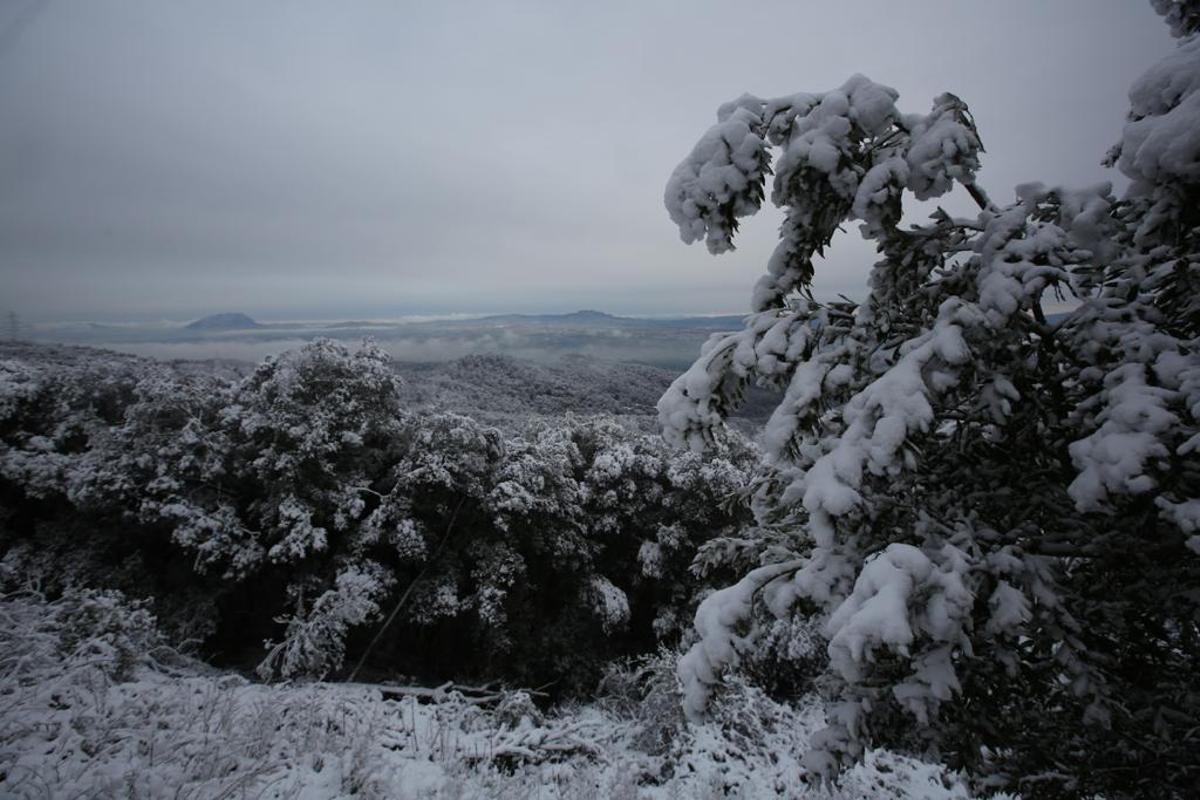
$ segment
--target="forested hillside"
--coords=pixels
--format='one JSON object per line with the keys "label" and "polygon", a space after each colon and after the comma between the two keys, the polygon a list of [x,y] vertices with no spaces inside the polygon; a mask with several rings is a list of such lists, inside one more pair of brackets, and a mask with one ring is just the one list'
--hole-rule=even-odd
{"label": "forested hillside", "polygon": [[[321,340],[241,374],[189,363],[166,364],[85,348],[0,345],[0,582],[6,623],[0,664],[9,704],[0,728],[0,787],[18,797],[74,792],[156,797],[169,787],[188,796],[293,797],[308,792],[371,796],[514,797],[547,790],[564,797],[720,796],[731,790],[773,793],[790,786],[804,736],[823,719],[817,705],[780,702],[807,693],[818,659],[819,633],[802,619],[776,622],[709,725],[686,728],[674,677],[674,650],[686,639],[698,600],[753,562],[745,501],[757,450],[735,435],[714,455],[675,450],[642,429],[663,376],[651,368],[578,361],[555,370],[489,355],[438,367],[400,369],[370,343],[355,351]],[[930,765],[882,751],[846,782],[843,796],[966,797],[962,783]],[[486,408],[499,427],[441,407]]]}
{"label": "forested hillside", "polygon": [[[552,687],[558,696],[591,688],[604,662],[676,641],[690,618],[697,591],[688,569],[702,544],[736,534],[749,517],[735,497],[746,488],[753,448],[736,441],[715,458],[671,450],[657,437],[593,412],[609,409],[645,417],[647,397],[660,390],[649,368],[622,367],[619,382],[602,370],[573,370],[570,381],[538,368],[488,356],[460,362],[426,385],[399,378],[384,352],[368,344],[353,352],[331,342],[320,342],[265,363],[243,378],[227,378],[83,348],[7,348],[0,366],[3,382],[4,575],[11,589],[31,580],[52,593],[71,585],[119,589],[151,600],[161,625],[220,661],[258,666],[263,676],[343,677],[346,659],[357,660],[393,603],[405,601],[363,666],[434,679],[500,679]],[[442,403],[456,400],[507,418],[503,430],[453,411],[433,410],[416,399],[426,394]],[[522,403],[508,388],[518,384],[546,392]],[[474,392],[463,390],[466,371],[473,375]]]}

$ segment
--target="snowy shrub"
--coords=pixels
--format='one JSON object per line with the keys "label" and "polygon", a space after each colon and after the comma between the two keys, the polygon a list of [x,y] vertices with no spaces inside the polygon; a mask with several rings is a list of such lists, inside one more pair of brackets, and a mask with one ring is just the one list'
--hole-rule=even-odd
{"label": "snowy shrub", "polygon": [[609,665],[597,688],[598,703],[612,712],[632,721],[634,728],[631,745],[636,750],[652,755],[663,755],[669,751],[684,725],[675,666],[677,655],[674,651],[663,648],[653,654],[615,662]]}
{"label": "snowy shrub", "polygon": [[286,679],[301,677],[322,678],[341,667],[345,656],[345,639],[350,629],[377,617],[379,613],[378,601],[389,585],[378,569],[369,572],[351,567],[338,573],[334,588],[324,592],[305,610],[302,598],[296,598],[301,610],[294,616],[281,620],[287,626],[284,638],[281,643],[267,642],[268,654],[256,670],[265,680],[276,676]]}
{"label": "snowy shrub", "polygon": [[[734,536],[750,518],[743,499],[754,451],[735,436],[713,456],[674,452],[659,439],[608,417],[529,420],[504,430],[460,414],[406,408],[387,356],[369,344],[357,351],[322,340],[266,361],[243,378],[188,372],[128,357],[95,358],[86,350],[26,348],[3,362],[11,413],[0,432],[0,504],[9,523],[0,528],[0,579],[8,589],[34,583],[55,594],[72,585],[114,588],[153,601],[153,610],[175,643],[187,640],[240,663],[263,662],[263,674],[289,678],[382,673],[471,680],[501,678],[524,685],[554,684],[556,693],[579,695],[592,689],[604,661],[677,641],[695,605],[697,580],[688,568],[698,548],[714,536]],[[103,398],[103,416],[90,403]]]}
{"label": "snowy shrub", "polygon": [[506,693],[497,704],[494,713],[495,720],[508,728],[516,728],[538,724],[544,721],[544,717],[533,701],[532,697],[526,692],[520,690]]}
{"label": "snowy shrub", "polygon": [[144,603],[129,600],[119,592],[88,589],[70,589],[52,603],[36,592],[13,593],[0,598],[10,639],[4,655],[5,663],[11,667],[25,663],[51,668],[67,663],[83,665],[111,680],[122,681],[132,679],[137,666],[152,660],[153,652],[165,643],[155,620]]}
{"label": "snowy shrub", "polygon": [[628,599],[623,591],[606,578],[602,577],[593,578],[586,591],[588,602],[605,633],[625,628],[629,620],[630,611]]}
{"label": "snowy shrub", "polygon": [[119,592],[88,589],[68,591],[49,607],[50,613],[45,624],[56,631],[59,637],[59,650],[66,657],[93,660],[114,680],[124,680],[132,677],[134,667],[163,642],[156,619],[143,602],[130,602]]}
{"label": "snowy shrub", "polygon": [[[194,399],[187,393],[148,389],[149,409],[131,409],[132,427],[127,431],[133,447],[146,447],[160,432],[168,438],[146,461],[146,491],[139,510],[143,518],[172,525],[174,542],[195,555],[197,565],[237,580],[276,564],[296,563],[334,547],[331,538],[359,522],[365,508],[361,495],[369,487],[370,443],[392,436],[398,423],[397,380],[389,369],[387,354],[369,343],[353,354],[331,341],[318,340],[295,352],[268,359],[248,378],[213,402],[188,410]],[[154,408],[165,403],[182,407],[174,419]]]}
{"label": "snowy shrub", "polygon": [[[763,644],[762,609],[787,620],[799,606],[817,610],[823,622],[828,723],[803,759],[808,779],[833,779],[878,743],[928,753],[972,771],[984,787],[1014,786],[1027,795],[1173,796],[1197,780],[1197,677],[1200,564],[1195,557],[1200,472],[1195,458],[1200,427],[1200,217],[1200,56],[1193,3],[1156,3],[1182,39],[1174,53],[1133,85],[1129,123],[1110,158],[1133,182],[1121,199],[1107,185],[1075,190],[1025,184],[1007,207],[994,204],[974,181],[982,147],[966,105],[952,95],[940,95],[927,115],[902,112],[895,91],[858,76],[833,91],[763,99],[747,95],[721,107],[717,120],[667,182],[666,206],[686,243],[704,238],[714,254],[731,249],[738,219],[758,210],[773,171],[772,201],[785,211],[780,242],[754,292],[743,332],[715,335],[659,402],[666,439],[696,451],[722,445],[724,420],[752,381],[782,388],[784,396],[763,430],[763,463],[753,500],[759,528],[747,537],[716,540],[701,552],[700,567],[742,560],[746,577],[704,599],[695,616],[698,640],[678,664],[688,715],[703,720],[725,676]],[[856,222],[880,252],[863,302],[818,303],[809,291],[816,259],[846,222]],[[928,224],[902,227],[905,197],[936,198],[958,185],[979,204],[979,216],[960,220],[938,209]],[[1056,297],[1076,304],[1062,319],[1049,318],[1042,303]]]}

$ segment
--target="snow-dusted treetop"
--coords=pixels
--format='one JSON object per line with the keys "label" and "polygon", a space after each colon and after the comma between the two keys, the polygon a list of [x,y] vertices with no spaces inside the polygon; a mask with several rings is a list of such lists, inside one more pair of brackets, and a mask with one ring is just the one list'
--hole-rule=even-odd
{"label": "snow-dusted treetop", "polygon": [[[956,181],[971,186],[982,147],[965,105],[951,93],[938,96],[929,115],[904,114],[894,105],[899,93],[857,74],[836,90],[814,94],[804,93],[766,100],[747,94],[720,107],[717,124],[709,129],[669,178],[665,195],[666,208],[687,244],[703,239],[712,254],[731,251],[739,219],[756,213],[764,200],[766,175],[775,172],[771,201],[787,211],[780,242],[754,292],[752,307],[756,312],[781,306],[787,293],[807,286],[812,276],[812,257],[820,254],[845,219],[860,219],[868,230],[897,224],[901,216],[901,195],[906,189],[922,200],[946,193]],[[780,152],[772,165],[772,147]]]}
{"label": "snow-dusted treetop", "polygon": [[1173,36],[1180,37],[1190,35],[1200,29],[1200,3],[1195,0],[1151,0],[1151,4],[1158,13],[1163,15],[1171,30]]}

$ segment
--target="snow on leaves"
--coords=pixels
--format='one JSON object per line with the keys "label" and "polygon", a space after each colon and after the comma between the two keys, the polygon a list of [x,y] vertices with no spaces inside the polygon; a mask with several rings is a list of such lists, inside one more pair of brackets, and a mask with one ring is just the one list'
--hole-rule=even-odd
{"label": "snow on leaves", "polygon": [[763,125],[757,99],[748,96],[723,107],[718,116],[718,124],[708,131],[696,146],[689,158],[676,169],[667,185],[666,198],[672,220],[680,227],[681,237],[688,243],[704,239],[710,252],[717,254],[733,249],[733,236],[737,228],[737,219],[755,213],[761,205],[764,196],[763,183],[770,166],[766,143],[759,132]]}
{"label": "snow on leaves", "polygon": [[1099,399],[1104,408],[1097,416],[1100,427],[1086,437],[1070,444],[1070,453],[1079,473],[1067,490],[1081,511],[1101,509],[1110,494],[1140,494],[1154,490],[1156,482],[1148,472],[1148,461],[1168,456],[1168,450],[1159,437],[1180,421],[1166,406],[1173,393],[1166,389],[1147,384],[1144,366],[1134,363],[1121,366],[1105,377],[1105,388]]}
{"label": "snow on leaves", "polygon": [[921,200],[946,193],[955,181],[970,183],[978,166],[979,138],[962,102],[949,93],[938,98],[930,115],[903,115],[894,104],[899,94],[858,74],[837,89],[819,94],[801,94],[766,100],[748,94],[720,108],[716,125],[709,129],[669,179],[664,202],[685,243],[705,239],[712,254],[731,251],[739,218],[755,214],[762,205],[766,175],[771,172],[770,149],[779,149],[771,201],[786,210],[781,240],[769,263],[768,272],[755,288],[752,309],[759,312],[782,307],[789,292],[806,287],[812,275],[812,259],[828,244],[839,225],[848,218],[861,220],[868,231],[899,223],[902,193],[907,188]]}
{"label": "snow on leaves", "polygon": [[[986,653],[1011,676],[1060,675],[1040,687],[1049,697],[1068,687],[1084,724],[1105,724],[1115,708],[1105,660],[1088,649],[1122,633],[1088,631],[1079,619],[1093,614],[1091,570],[1115,556],[1114,547],[1158,552],[1183,586],[1195,576],[1186,548],[1200,551],[1199,402],[1200,261],[1194,204],[1200,173],[1199,50],[1194,36],[1136,84],[1117,164],[1135,183],[1121,200],[1107,184],[1074,191],[1028,183],[1009,206],[996,206],[973,184],[981,146],[965,104],[950,94],[938,98],[929,116],[904,115],[895,107],[896,93],[857,76],[833,92],[764,101],[745,96],[730,106],[668,183],[667,209],[689,242],[708,232],[727,250],[738,217],[758,210],[758,202],[703,202],[708,184],[696,179],[722,126],[736,115],[744,138],[760,149],[779,148],[772,201],[786,211],[778,246],[757,286],[743,331],[714,337],[659,401],[659,419],[667,441],[696,451],[721,447],[725,419],[752,380],[784,391],[763,432],[764,459],[755,497],[760,559],[743,580],[703,601],[695,621],[698,639],[679,665],[688,716],[699,717],[723,674],[755,646],[750,624],[755,603],[786,616],[803,599],[825,615],[830,673],[841,689],[807,762],[812,775],[828,777],[856,759],[874,736],[895,735],[888,709],[899,709],[922,726],[933,726],[959,695],[989,684],[966,680],[963,670],[986,671],[974,655]],[[880,251],[863,304],[818,304],[807,293],[813,259],[840,225],[855,219]],[[930,224],[900,229],[905,192],[921,199],[942,195],[961,183],[981,207],[974,219],[955,219],[939,209]],[[1080,305],[1061,322],[1048,320],[1041,303],[1072,294]],[[1130,574],[1120,604],[1149,603],[1143,576]],[[1158,3],[1176,26],[1188,25],[1190,4]],[[743,196],[766,171],[742,169],[737,185]],[[1162,621],[1170,641],[1184,617]],[[979,763],[980,753],[962,752],[963,761]]]}
{"label": "snow on leaves", "polygon": [[[604,658],[677,638],[695,602],[691,557],[705,540],[735,532],[747,513],[726,501],[744,488],[752,452],[734,439],[719,458],[671,451],[657,436],[638,433],[610,418],[545,419],[502,431],[464,415],[406,408],[385,355],[371,345],[353,352],[330,342],[320,342],[265,362],[242,380],[191,375],[131,358],[95,359],[88,350],[65,353],[64,364],[41,363],[50,354],[37,348],[3,362],[0,479],[19,496],[60,500],[63,519],[19,535],[0,577],[36,572],[57,547],[71,556],[55,575],[65,581],[127,569],[136,590],[174,599],[196,586],[211,605],[250,606],[255,647],[275,617],[280,628],[263,667],[264,674],[293,678],[333,675],[342,667],[349,633],[378,622],[381,608],[399,608],[376,658],[422,668],[424,653],[404,645],[407,638],[452,635],[470,644],[459,659],[463,669],[494,669],[512,679],[585,683]],[[208,605],[201,635],[217,631],[236,640],[245,619],[227,620]],[[103,563],[109,550],[125,560],[119,569]]]}

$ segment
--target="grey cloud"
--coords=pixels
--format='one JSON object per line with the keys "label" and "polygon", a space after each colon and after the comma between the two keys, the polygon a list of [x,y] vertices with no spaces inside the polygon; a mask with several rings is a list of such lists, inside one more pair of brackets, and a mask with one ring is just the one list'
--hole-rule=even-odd
{"label": "grey cloud", "polygon": [[[773,243],[776,214],[746,223],[739,252],[717,259],[681,244],[661,207],[662,183],[724,101],[748,90],[763,95],[831,88],[856,71],[899,88],[903,106],[922,111],[940,91],[952,90],[971,103],[988,150],[981,180],[1000,199],[1023,180],[1086,184],[1109,177],[1098,163],[1118,134],[1128,83],[1172,44],[1148,4],[1123,0],[884,3],[477,3],[159,2],[152,0],[58,1],[0,6],[0,186],[0,303],[35,317],[184,317],[233,308],[266,315],[570,309],[590,305],[625,313],[741,311]],[[817,275],[819,294],[859,294],[873,252],[850,231]]]}

